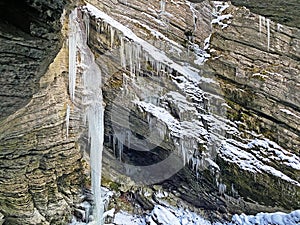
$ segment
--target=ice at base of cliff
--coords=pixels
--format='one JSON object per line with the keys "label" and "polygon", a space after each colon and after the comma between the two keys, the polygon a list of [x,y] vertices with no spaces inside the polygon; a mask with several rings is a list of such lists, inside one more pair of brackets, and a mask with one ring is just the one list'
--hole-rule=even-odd
{"label": "ice at base of cliff", "polygon": [[[123,211],[120,211],[114,215],[113,223],[107,225],[169,225],[267,225],[300,225],[300,210],[297,210],[290,213],[277,212],[273,213],[259,213],[256,215],[247,215],[243,214],[239,215],[234,215],[231,222],[222,223],[218,222],[211,222],[205,219],[199,215],[191,211],[180,208],[176,208],[169,206],[156,205],[152,211],[144,216],[133,215]],[[74,221],[69,225],[86,225],[86,223],[78,222]],[[92,225],[92,223],[87,224]]]}

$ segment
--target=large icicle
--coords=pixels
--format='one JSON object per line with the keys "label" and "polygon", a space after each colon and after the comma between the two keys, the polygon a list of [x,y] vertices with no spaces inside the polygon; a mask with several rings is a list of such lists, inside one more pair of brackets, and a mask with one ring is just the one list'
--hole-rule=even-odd
{"label": "large icicle", "polygon": [[[101,72],[97,64],[95,63],[94,56],[87,44],[88,36],[88,30],[82,30],[82,26],[77,26],[77,45],[80,52],[81,60],[81,64],[79,65],[82,69],[82,74],[84,90],[83,93],[84,94],[83,101],[86,107],[85,114],[88,124],[88,130],[90,149],[90,162],[91,168],[92,190],[94,197],[94,224],[99,225],[103,224],[103,217],[104,207],[101,195],[101,178],[102,158],[104,127],[104,122],[103,115],[104,113],[103,100],[101,88]],[[77,17],[76,9],[70,14],[70,19],[75,20]]]}
{"label": "large icicle", "polygon": [[125,52],[125,47],[124,38],[121,34],[119,38],[120,40],[120,56],[121,66],[125,69],[126,69],[126,65]]}
{"label": "large icicle", "polygon": [[76,52],[77,32],[77,22],[76,20],[77,16],[77,12],[75,9],[74,12],[69,15],[69,91],[70,97],[72,102],[74,102],[75,95],[76,75],[77,71],[76,64]]}
{"label": "large icicle", "polygon": [[259,15],[259,34],[261,34],[262,30],[262,17],[263,16]]}

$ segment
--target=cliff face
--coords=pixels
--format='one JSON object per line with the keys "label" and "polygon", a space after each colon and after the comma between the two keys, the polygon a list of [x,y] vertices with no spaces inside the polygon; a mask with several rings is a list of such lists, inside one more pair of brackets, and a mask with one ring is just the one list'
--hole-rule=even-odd
{"label": "cliff face", "polygon": [[[278,23],[284,24],[292,27],[296,27],[299,28],[300,26],[300,20],[298,14],[300,7],[297,0],[287,0],[289,1],[281,0],[264,1],[254,0],[251,1],[247,0],[232,0],[231,3],[236,6],[244,7],[248,8],[251,12],[267,17]],[[203,2],[203,0],[191,0],[191,2],[200,3],[198,2]],[[224,0],[225,3],[226,0]]]}
{"label": "cliff face", "polygon": [[0,213],[4,218],[4,224],[66,224],[71,214],[71,207],[78,197],[83,183],[81,158],[82,154],[79,150],[78,140],[80,133],[79,123],[71,119],[69,139],[66,135],[66,112],[69,99],[67,82],[68,64],[68,51],[66,47],[67,25],[68,20],[63,10],[68,11],[71,5],[65,1],[28,1],[20,4],[18,0],[1,3],[0,41],[1,69],[0,79],[1,83],[0,106],[1,111],[0,120]]}
{"label": "cliff face", "polygon": [[[104,94],[106,105],[106,153],[104,173],[106,182],[113,187],[120,185],[125,191],[129,176],[135,185],[159,183],[163,188],[194,207],[215,212],[214,216],[220,219],[219,215],[227,215],[244,212],[253,213],[260,211],[289,210],[297,208],[299,204],[299,125],[296,121],[299,116],[299,76],[299,29],[279,24],[253,13],[246,9],[231,5],[227,8],[225,3],[209,2],[205,1],[190,5],[180,1],[167,3],[163,7],[160,1],[150,3],[141,1],[101,2],[90,1],[100,10],[112,17],[108,19],[107,15],[99,14],[90,9],[90,46],[94,51],[104,74]],[[152,45],[150,46],[136,38],[135,34]],[[131,29],[133,34],[124,28],[116,21]],[[199,65],[200,60],[207,61]],[[201,52],[198,48],[207,49]]]}
{"label": "cliff face", "polygon": [[[134,210],[122,197],[127,194],[134,194],[136,203],[146,210],[152,209],[155,193],[163,189],[169,193],[167,199],[172,205],[181,204],[214,219],[227,219],[234,213],[283,210],[289,211],[299,206],[299,158],[300,132],[299,85],[300,33],[294,17],[285,19],[282,14],[272,14],[275,20],[294,27],[278,24],[257,15],[244,8],[208,1],[192,4],[182,1],[124,1],[91,1],[90,2],[105,14],[87,8],[84,21],[89,28],[89,45],[103,74],[103,94],[106,105],[105,118],[104,185],[123,195],[114,203],[116,208]],[[0,4],[0,41],[1,69],[0,110],[0,225],[2,214],[4,224],[66,224],[85,182],[84,177],[83,149],[88,149],[82,115],[80,78],[77,78],[77,101],[70,103],[68,87],[67,13],[72,6],[70,2],[36,0],[21,4],[14,1]],[[255,1],[234,1],[235,5],[243,4],[264,15],[272,12],[271,5],[268,12],[261,11]],[[66,120],[69,105],[71,110],[68,138]],[[152,193],[146,197],[141,193]],[[80,54],[77,59],[80,63]]]}
{"label": "cliff face", "polygon": [[[225,30],[217,29],[211,37],[211,49],[212,57],[206,64],[219,79],[228,105],[227,116],[233,121],[239,121],[239,130],[243,133],[242,137],[247,139],[258,138],[248,133],[249,129],[256,134],[269,139],[296,156],[299,156],[299,125],[296,121],[299,116],[299,45],[299,29],[284,26],[254,14],[244,8],[237,8],[230,11],[232,18],[229,25]],[[283,205],[288,208],[292,205],[297,206],[298,200],[293,203],[294,199],[299,199],[299,186],[289,192],[289,188],[272,182],[269,178],[264,178],[263,184],[249,182],[251,188],[243,189],[244,194],[253,199],[260,199],[269,204]],[[275,162],[273,156],[277,154],[275,145],[264,146],[257,144],[251,151],[256,157],[260,157],[269,165],[299,181],[299,161],[293,166],[294,170]],[[257,195],[253,187],[265,189],[268,194],[264,196]],[[237,178],[235,182],[241,187],[245,185],[243,181]],[[233,168],[227,169],[223,172],[228,175],[236,170]],[[284,189],[291,201],[279,194]],[[227,161],[231,161],[232,155],[228,156]],[[265,152],[260,156],[256,151]],[[288,165],[284,159],[281,163]],[[246,148],[239,146],[240,151]],[[248,189],[254,192],[249,194]]]}

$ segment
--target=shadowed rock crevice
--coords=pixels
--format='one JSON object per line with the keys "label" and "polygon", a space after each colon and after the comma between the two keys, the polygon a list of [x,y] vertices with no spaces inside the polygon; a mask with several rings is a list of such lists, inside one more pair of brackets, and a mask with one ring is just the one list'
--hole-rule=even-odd
{"label": "shadowed rock crevice", "polygon": [[66,1],[57,1],[53,2],[43,1],[14,1],[4,1],[0,3],[0,48],[1,68],[0,81],[1,85],[0,98],[0,107],[1,111],[0,120],[11,114],[22,107],[26,105],[31,98],[33,94],[39,90],[39,79],[46,71],[48,66],[52,61],[59,50],[62,44],[61,30],[62,26],[60,20]]}

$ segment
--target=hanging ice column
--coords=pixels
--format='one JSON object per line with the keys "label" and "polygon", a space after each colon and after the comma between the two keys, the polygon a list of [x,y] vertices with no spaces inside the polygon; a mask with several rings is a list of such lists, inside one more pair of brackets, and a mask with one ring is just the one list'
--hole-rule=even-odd
{"label": "hanging ice column", "polygon": [[75,9],[69,16],[69,43],[68,41],[69,47],[69,91],[70,97],[72,102],[74,102],[75,95],[76,75],[77,71],[76,62],[76,54],[77,48],[76,50],[77,34],[77,22],[76,20],[77,16],[77,12]]}
{"label": "hanging ice column", "polygon": [[[76,76],[77,70],[76,59],[77,45],[76,47],[77,37],[77,22],[76,20],[77,16],[77,12],[75,9],[74,12],[69,15],[69,37],[68,41],[69,53],[69,93],[71,101],[74,102],[75,96]],[[66,116],[66,136],[68,139],[69,133],[69,129],[70,111],[70,107],[68,103],[67,107]]]}
{"label": "hanging ice column", "polygon": [[[94,197],[94,209],[93,213],[94,217],[94,224],[99,225],[103,224],[103,217],[104,207],[101,195],[101,178],[102,158],[104,127],[103,112],[104,114],[103,100],[101,88],[101,72],[97,64],[95,63],[94,56],[87,44],[88,36],[88,29],[82,31],[83,24],[80,25],[75,23],[77,36],[77,45],[81,58],[80,66],[82,69],[83,89],[83,102],[85,105],[85,117],[88,124],[88,132],[90,148],[90,164],[91,168],[92,190]],[[76,9],[70,14],[70,19],[76,21],[77,17]],[[76,56],[75,58],[75,71],[76,69]],[[88,25],[85,19],[85,25]],[[71,59],[70,63],[74,63]],[[75,43],[75,49],[76,47],[76,41]],[[73,87],[75,88],[75,83]]]}

